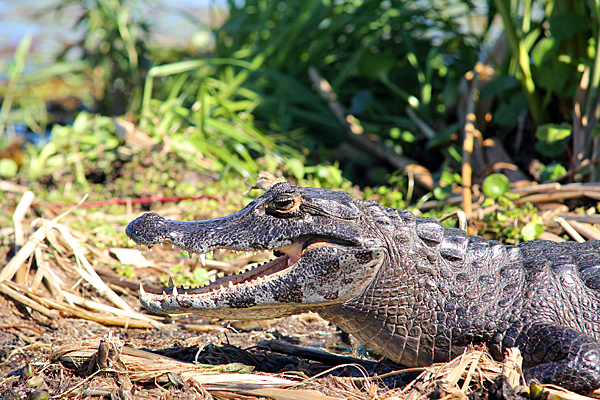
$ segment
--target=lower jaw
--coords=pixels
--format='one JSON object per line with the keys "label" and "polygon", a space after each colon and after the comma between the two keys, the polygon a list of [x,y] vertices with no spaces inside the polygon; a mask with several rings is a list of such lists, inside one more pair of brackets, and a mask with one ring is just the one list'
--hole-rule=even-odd
{"label": "lower jaw", "polygon": [[217,288],[224,287],[230,287],[247,283],[268,279],[268,277],[286,269],[290,267],[289,263],[290,259],[286,254],[273,260],[246,272],[235,275],[227,276],[217,280],[205,286],[196,288],[191,288],[186,291],[187,294],[197,294],[208,293]]}

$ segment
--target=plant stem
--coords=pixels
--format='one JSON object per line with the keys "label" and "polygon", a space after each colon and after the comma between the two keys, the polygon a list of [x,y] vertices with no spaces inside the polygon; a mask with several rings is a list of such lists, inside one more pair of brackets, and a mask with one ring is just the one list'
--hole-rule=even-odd
{"label": "plant stem", "polygon": [[512,18],[510,8],[510,2],[507,0],[493,0],[501,16],[510,50],[518,65],[518,69],[521,73],[517,77],[524,90],[532,117],[536,125],[540,125],[548,120],[546,113],[543,108],[541,100],[535,90],[535,84],[533,80],[530,68],[530,61],[529,56],[519,37],[520,35]]}
{"label": "plant stem", "polygon": [[0,110],[0,135],[4,131],[16,92],[17,87],[24,68],[26,59],[32,40],[33,35],[31,33],[27,33],[20,42],[15,52],[15,63],[14,68],[11,74],[2,106]]}

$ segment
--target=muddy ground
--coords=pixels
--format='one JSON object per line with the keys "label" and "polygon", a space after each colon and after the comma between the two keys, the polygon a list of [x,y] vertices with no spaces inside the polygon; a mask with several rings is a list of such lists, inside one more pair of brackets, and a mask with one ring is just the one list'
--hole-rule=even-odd
{"label": "muddy ground", "polygon": [[[172,375],[169,382],[158,378],[132,381],[128,376],[129,366],[119,365],[118,356],[111,355],[105,364],[98,363],[96,347],[101,342],[117,342],[128,348],[147,350],[182,362],[221,365],[239,363],[253,367],[253,373],[280,376],[291,373],[304,379],[321,373],[337,365],[359,363],[364,369],[354,366],[341,366],[302,387],[344,399],[342,387],[349,384],[353,395],[359,398],[369,398],[373,395],[360,383],[354,384],[350,381],[331,381],[332,377],[347,377],[388,373],[401,367],[386,360],[380,363],[373,359],[360,344],[315,314],[303,314],[269,321],[225,321],[194,316],[181,316],[166,322],[163,329],[145,328],[111,327],[83,319],[76,319],[61,315],[56,318],[49,318],[5,296],[0,296],[0,399],[84,398],[178,399],[217,398],[245,398],[242,390],[208,390],[191,381],[183,381]],[[417,373],[408,373],[377,382],[376,392],[385,393],[387,389],[402,387],[415,377]],[[69,360],[69,356],[57,358],[56,353],[65,348],[82,349],[89,346],[93,349],[92,356],[76,361]],[[324,359],[323,350],[348,358]],[[134,297],[128,297],[128,303],[136,309],[141,308]],[[302,349],[317,350],[314,354],[303,354]],[[269,348],[277,345],[276,352]]]}
{"label": "muddy ground", "polygon": [[[89,379],[90,373],[89,361],[79,365],[51,359],[52,352],[64,345],[75,346],[100,339],[121,339],[129,348],[149,350],[185,362],[196,362],[215,365],[233,363],[241,363],[254,367],[254,371],[280,375],[287,371],[298,371],[309,377],[318,374],[335,365],[336,361],[320,362],[297,356],[272,352],[267,346],[272,342],[324,349],[336,348],[340,354],[347,355],[358,349],[342,342],[340,332],[315,314],[306,314],[257,323],[238,322],[231,324],[219,321],[193,321],[194,324],[206,323],[207,332],[203,333],[177,327],[177,322],[169,329],[134,329],[107,327],[94,322],[70,318],[46,319],[1,296],[2,320],[0,328],[0,373],[2,377],[0,392],[0,399],[18,399],[31,398],[39,387],[46,386],[51,398],[60,398],[61,394],[70,398],[114,398],[116,392],[118,398],[206,398],[212,395],[197,386],[180,382],[160,383],[133,383],[127,380],[126,374],[109,372],[98,374]],[[362,355],[366,370],[371,374],[389,372],[400,367],[390,362],[378,363]],[[343,367],[331,373],[335,376],[360,376],[361,371],[354,367]],[[391,388],[402,386],[415,377],[415,372],[406,376],[387,380]],[[26,368],[32,368],[31,376],[24,376]],[[125,392],[120,392],[125,384]],[[381,381],[382,389],[386,386]]]}

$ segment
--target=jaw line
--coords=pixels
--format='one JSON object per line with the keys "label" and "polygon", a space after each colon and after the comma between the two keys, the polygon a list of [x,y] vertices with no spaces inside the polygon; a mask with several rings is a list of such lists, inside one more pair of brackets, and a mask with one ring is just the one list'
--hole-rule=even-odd
{"label": "jaw line", "polygon": [[[159,314],[174,314],[191,313],[230,319],[266,319],[286,316],[343,302],[357,295],[356,288],[369,284],[378,271],[385,254],[380,250],[368,248],[352,251],[347,255],[338,252],[332,259],[328,247],[340,249],[346,247],[338,243],[319,240],[311,242],[301,241],[289,248],[282,248],[287,252],[298,252],[296,246],[301,249],[301,254],[308,250],[317,252],[305,255],[310,261],[300,263],[302,257],[289,267],[290,257],[285,254],[272,261],[240,274],[222,278],[204,287],[186,289],[181,287],[176,287],[170,278],[168,287],[160,293],[147,293],[140,283],[139,300],[145,308]],[[296,293],[290,292],[283,279],[290,273],[293,283],[304,285],[306,281],[306,271],[302,268],[309,268],[310,272],[323,277],[324,271],[321,267],[317,273],[310,262],[314,260],[320,267],[337,258],[342,256],[340,263],[346,275],[352,277],[353,285],[346,284],[345,288],[332,290],[326,285],[322,288],[309,287],[300,298]],[[359,260],[360,268],[348,267],[353,260]],[[352,259],[361,255],[369,255],[368,261],[363,257]],[[361,271],[367,271],[367,277]]]}
{"label": "jaw line", "polygon": [[257,286],[271,279],[287,270],[293,269],[301,259],[305,251],[318,246],[336,245],[324,239],[307,244],[307,239],[297,241],[292,245],[274,250],[278,251],[284,255],[258,266],[248,271],[228,276],[218,279],[213,282],[201,287],[179,288],[174,285],[171,278],[167,287],[161,294],[147,293],[140,283],[140,299],[145,298],[145,300],[164,298],[171,296],[202,296],[213,294],[217,292],[225,293],[231,291],[238,290],[245,287]]}
{"label": "jaw line", "polygon": [[[185,289],[181,288],[183,294],[192,295],[196,295],[210,293],[216,289],[232,289],[238,286],[253,284],[266,280],[280,272],[292,267],[300,260],[303,250],[303,242],[298,240],[295,244],[276,250],[284,254],[283,255],[271,261],[258,266],[248,271],[234,275],[227,276],[219,279],[207,285],[201,287]],[[170,278],[168,288],[163,291],[163,295],[177,295],[181,294],[174,285]],[[140,296],[149,294],[140,285]]]}

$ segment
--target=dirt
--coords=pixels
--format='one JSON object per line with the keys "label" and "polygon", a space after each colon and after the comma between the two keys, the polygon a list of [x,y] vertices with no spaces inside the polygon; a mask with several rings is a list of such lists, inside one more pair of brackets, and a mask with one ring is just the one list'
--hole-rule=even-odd
{"label": "dirt", "polygon": [[[146,350],[184,362],[216,365],[232,363],[240,363],[253,367],[255,373],[281,374],[292,370],[306,378],[321,373],[335,365],[287,354],[275,353],[265,346],[274,342],[336,352],[340,355],[362,357],[370,375],[374,372],[385,373],[397,368],[396,364],[376,363],[365,352],[358,342],[344,343],[349,340],[334,326],[313,313],[265,321],[231,321],[212,320],[195,316],[184,316],[173,320],[167,329],[132,329],[106,326],[82,319],[64,318],[50,319],[4,297],[0,297],[1,316],[0,329],[0,399],[44,398],[44,388],[51,398],[151,398],[223,398],[222,394],[212,395],[201,387],[188,382],[172,382],[168,384],[129,382],[126,374],[110,372],[90,374],[89,360],[79,365],[59,360],[52,360],[52,353],[62,346],[74,346],[100,339],[104,341],[119,339],[127,347]],[[331,372],[335,376],[360,376],[362,371],[353,367],[342,367]],[[399,385],[408,382],[409,378],[395,379],[390,384]],[[198,328],[207,332],[197,332]],[[130,304],[136,308],[140,305]]]}

